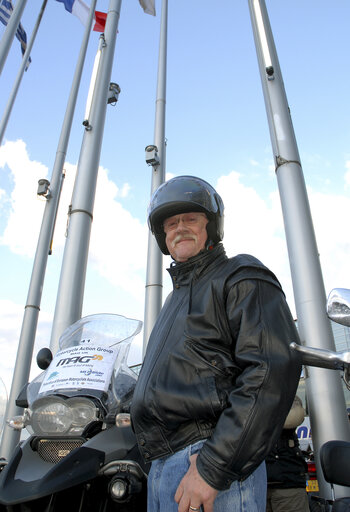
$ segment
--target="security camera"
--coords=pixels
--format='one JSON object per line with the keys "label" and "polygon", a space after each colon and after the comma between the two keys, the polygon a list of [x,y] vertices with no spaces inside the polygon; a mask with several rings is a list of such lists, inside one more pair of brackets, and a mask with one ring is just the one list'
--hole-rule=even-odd
{"label": "security camera", "polygon": [[118,84],[116,83],[111,82],[109,86],[108,96],[107,101],[108,104],[115,104],[118,100],[119,95],[121,91],[121,90]]}
{"label": "security camera", "polygon": [[41,196],[50,197],[50,189],[49,191],[50,182],[46,179],[39,179],[38,184],[37,195]]}
{"label": "security camera", "polygon": [[157,146],[153,145],[147,145],[145,149],[145,155],[146,163],[149,165],[155,166],[159,165],[160,162],[158,154],[158,150]]}

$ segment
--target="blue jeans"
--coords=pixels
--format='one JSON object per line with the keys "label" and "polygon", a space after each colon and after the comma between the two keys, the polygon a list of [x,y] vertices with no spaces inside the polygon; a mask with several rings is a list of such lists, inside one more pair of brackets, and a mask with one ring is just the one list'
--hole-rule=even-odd
{"label": "blue jeans", "polygon": [[[178,506],[174,499],[175,493],[180,482],[190,466],[190,456],[198,452],[205,441],[199,441],[170,456],[164,457],[156,460],[152,462],[151,469],[148,478],[148,512],[177,512]],[[214,512],[265,512],[266,508],[266,486],[267,488],[265,463],[263,463],[246,479],[243,482],[235,481],[231,484],[230,488],[224,491],[219,491],[214,503]]]}

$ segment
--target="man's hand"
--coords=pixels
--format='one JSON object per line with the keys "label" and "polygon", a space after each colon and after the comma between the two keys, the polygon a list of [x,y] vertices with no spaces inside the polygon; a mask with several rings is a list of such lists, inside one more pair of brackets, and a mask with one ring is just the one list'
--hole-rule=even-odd
{"label": "man's hand", "polygon": [[175,494],[175,500],[178,504],[178,512],[190,512],[194,510],[199,512],[201,505],[203,506],[204,512],[213,512],[213,504],[218,491],[207,484],[198,472],[196,465],[197,454],[195,454],[190,457],[191,464],[188,471],[183,478],[180,483]]}

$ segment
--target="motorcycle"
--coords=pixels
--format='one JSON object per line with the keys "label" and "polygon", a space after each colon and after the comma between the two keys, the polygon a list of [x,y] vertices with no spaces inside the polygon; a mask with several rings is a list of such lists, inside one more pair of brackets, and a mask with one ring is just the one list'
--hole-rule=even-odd
{"label": "motorcycle", "polygon": [[11,427],[29,432],[29,437],[18,444],[12,456],[7,463],[3,463],[0,475],[0,511],[15,512],[55,512],[65,509],[88,512],[137,511],[146,510],[147,476],[149,467],[143,463],[130,422],[129,408],[138,374],[126,365],[131,341],[141,330],[142,322],[118,315],[101,314],[84,317],[69,327],[60,337],[58,353],[53,357],[49,349],[40,349],[37,358],[38,366],[44,371],[24,388],[15,403],[24,409],[23,415],[11,419],[9,423]]}
{"label": "motorcycle", "polygon": [[[320,460],[323,473],[325,480],[331,485],[332,499],[330,502],[312,495],[311,510],[318,510],[324,512],[350,512],[350,488],[349,490],[349,497],[345,497],[336,499],[334,492],[334,485],[338,485],[350,487],[350,442],[334,440],[325,443],[321,446],[320,453]],[[345,351],[335,352],[330,350],[320,349],[298,345],[294,342],[290,344],[291,349],[296,351],[300,354],[302,363],[308,366],[313,366],[342,371],[342,376],[346,386],[350,391],[350,351]],[[350,327],[350,290],[338,288],[331,291],[327,301],[327,314],[330,319],[344,326]]]}

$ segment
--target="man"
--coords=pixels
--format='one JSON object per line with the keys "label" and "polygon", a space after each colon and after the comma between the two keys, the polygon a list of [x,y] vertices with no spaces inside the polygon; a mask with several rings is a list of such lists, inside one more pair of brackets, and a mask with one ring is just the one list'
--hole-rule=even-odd
{"label": "man", "polygon": [[306,479],[308,467],[303,454],[300,448],[299,441],[296,432],[296,428],[304,421],[305,413],[302,402],[299,396],[295,396],[292,406],[285,421],[282,432],[266,459],[267,479],[268,483],[266,512],[309,512],[309,506],[306,488]]}
{"label": "man", "polygon": [[228,259],[221,243],[223,236],[223,202],[213,187],[203,180],[192,176],[179,176],[161,185],[152,197],[149,209],[149,225],[162,252],[171,255],[174,260],[169,270],[174,289],[167,299],[152,331],[131,407],[131,417],[140,450],[146,462],[152,462],[148,486],[148,512],[226,511],[264,511],[266,503],[266,474],[264,460],[281,431],[295,394],[301,367],[289,349],[289,342],[299,339],[277,277],[253,257],[245,254]]}

